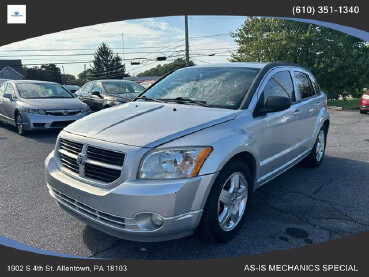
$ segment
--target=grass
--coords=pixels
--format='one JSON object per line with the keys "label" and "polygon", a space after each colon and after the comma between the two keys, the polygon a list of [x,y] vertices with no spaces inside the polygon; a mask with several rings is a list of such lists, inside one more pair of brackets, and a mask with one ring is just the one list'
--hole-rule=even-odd
{"label": "grass", "polygon": [[328,100],[328,106],[334,106],[341,107],[344,109],[359,109],[360,98],[352,98],[352,99],[342,100]]}

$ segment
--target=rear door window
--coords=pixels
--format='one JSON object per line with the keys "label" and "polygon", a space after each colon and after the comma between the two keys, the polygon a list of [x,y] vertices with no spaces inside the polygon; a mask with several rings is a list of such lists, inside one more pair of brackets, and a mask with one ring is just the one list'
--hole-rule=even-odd
{"label": "rear door window", "polygon": [[315,95],[317,93],[316,92],[308,74],[301,72],[294,72],[295,76],[297,85],[297,89],[300,96],[300,99],[305,99]]}
{"label": "rear door window", "polygon": [[264,101],[266,101],[267,97],[270,96],[279,96],[286,97],[290,98],[292,102],[296,102],[295,94],[293,86],[293,83],[289,71],[281,71],[272,75],[266,84],[263,91],[264,95]]}
{"label": "rear door window", "polygon": [[315,94],[319,94],[320,92],[320,88],[316,80],[315,79],[310,77],[310,79],[312,83],[315,90]]}

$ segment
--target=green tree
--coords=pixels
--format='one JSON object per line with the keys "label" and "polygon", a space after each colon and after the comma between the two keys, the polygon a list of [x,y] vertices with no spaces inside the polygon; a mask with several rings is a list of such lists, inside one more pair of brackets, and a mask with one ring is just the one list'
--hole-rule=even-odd
{"label": "green tree", "polygon": [[34,66],[36,67],[27,68],[29,67],[24,67],[25,78],[31,80],[37,80],[54,82],[62,84],[62,80],[61,71],[59,67],[58,67],[54,64],[45,64],[40,67]]}
{"label": "green tree", "polygon": [[232,35],[239,47],[236,53],[232,54],[230,61],[244,61],[267,62],[283,61],[295,63],[303,66],[311,70],[318,80],[323,90],[328,94],[329,98],[335,99],[341,95],[345,97],[349,94],[356,95],[367,82],[367,78],[369,71],[369,49],[364,41],[360,39],[329,28],[306,23],[280,19],[249,17],[239,29]]}
{"label": "green tree", "polygon": [[75,84],[77,81],[75,76],[70,74],[63,74],[61,75],[62,79],[62,83],[65,84]]}
{"label": "green tree", "polygon": [[89,69],[85,70],[78,74],[78,79],[83,82],[87,81],[92,80],[93,72],[91,68],[87,68]]}
{"label": "green tree", "polygon": [[128,76],[125,72],[125,67],[122,63],[121,58],[116,54],[103,42],[98,48],[96,52],[95,52],[93,64],[91,73],[92,79],[121,79],[125,76]]}
{"label": "green tree", "polygon": [[[138,74],[137,76],[162,76],[172,71],[177,69],[186,67],[186,63],[184,59],[180,58],[178,58],[172,62],[167,64],[157,66],[148,70]],[[190,61],[190,66],[192,66],[194,65],[194,61]]]}

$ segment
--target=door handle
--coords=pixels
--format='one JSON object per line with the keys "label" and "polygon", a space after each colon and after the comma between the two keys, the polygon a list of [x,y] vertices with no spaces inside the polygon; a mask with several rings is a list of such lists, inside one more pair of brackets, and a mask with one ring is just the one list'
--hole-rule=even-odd
{"label": "door handle", "polygon": [[293,114],[295,116],[299,116],[297,115],[301,114],[301,110],[300,109],[296,109]]}
{"label": "door handle", "polygon": [[315,106],[320,106],[321,102],[320,101],[316,103],[315,102]]}

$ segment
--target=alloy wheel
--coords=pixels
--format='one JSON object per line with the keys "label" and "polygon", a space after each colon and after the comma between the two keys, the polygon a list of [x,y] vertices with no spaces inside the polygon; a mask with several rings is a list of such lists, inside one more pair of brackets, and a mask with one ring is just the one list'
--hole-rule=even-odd
{"label": "alloy wheel", "polygon": [[323,158],[325,147],[325,134],[324,130],[320,130],[319,134],[318,135],[316,147],[316,159],[318,162]]}
{"label": "alloy wheel", "polygon": [[244,175],[240,172],[236,172],[229,177],[224,184],[219,197],[218,204],[218,221],[221,228],[225,231],[231,231],[237,226],[241,219],[245,211],[247,201],[248,197],[248,184],[246,179]]}
{"label": "alloy wheel", "polygon": [[23,133],[23,124],[21,116],[18,114],[17,116],[17,120],[16,124],[17,122],[18,133],[21,134]]}

